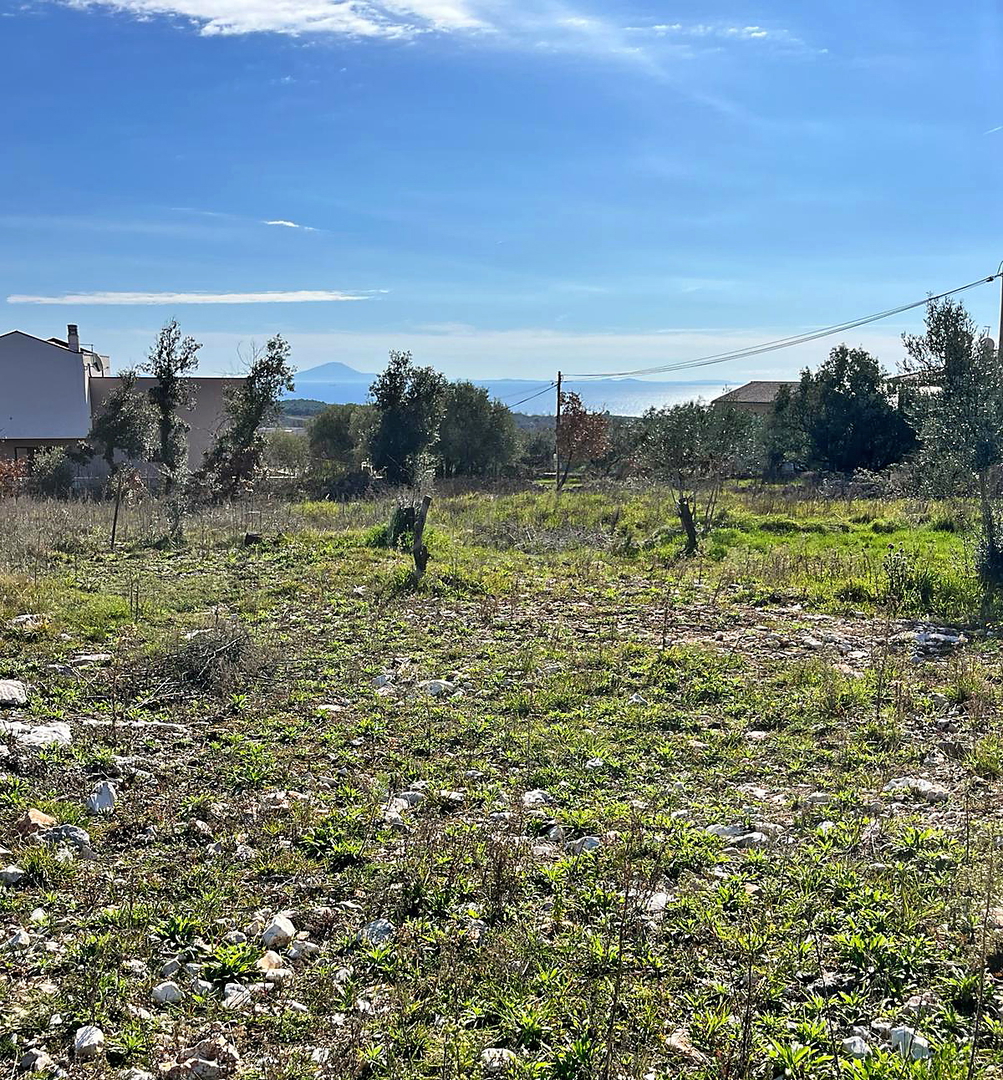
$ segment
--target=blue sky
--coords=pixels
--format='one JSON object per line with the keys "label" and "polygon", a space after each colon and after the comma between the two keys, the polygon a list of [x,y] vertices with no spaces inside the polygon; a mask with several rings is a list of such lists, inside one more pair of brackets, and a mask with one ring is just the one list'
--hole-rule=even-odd
{"label": "blue sky", "polygon": [[[301,370],[332,359],[373,371],[391,348],[406,348],[452,375],[548,377],[557,369],[601,372],[675,362],[879,310],[992,273],[1003,256],[999,199],[1003,153],[1003,12],[995,0],[948,6],[928,0],[700,3],[520,0],[0,0],[3,163],[0,180],[0,325],[49,336],[71,321],[119,366],[140,362],[158,325],[172,315],[204,342],[204,371],[231,371],[248,343],[278,330],[289,338]],[[824,356],[825,343],[706,372],[722,382],[785,375]],[[853,334],[894,367],[900,332],[918,323],[912,316]],[[968,294],[978,321],[995,324],[999,303],[994,286]]]}

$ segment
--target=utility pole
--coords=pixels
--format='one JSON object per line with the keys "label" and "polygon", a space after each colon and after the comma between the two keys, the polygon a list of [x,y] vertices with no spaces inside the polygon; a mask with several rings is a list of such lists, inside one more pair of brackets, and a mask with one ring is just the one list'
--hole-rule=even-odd
{"label": "utility pole", "polygon": [[[555,491],[559,490],[560,478],[560,431],[561,409],[562,381],[562,373],[558,370],[556,381],[556,394],[555,435]],[[1003,310],[1001,310],[1001,319],[1003,319]]]}
{"label": "utility pole", "polygon": [[998,332],[998,336],[996,341],[997,353],[997,361],[1003,354],[1003,263],[1001,263],[1000,269],[996,272],[1000,280],[1001,291],[1000,302],[1000,316]]}

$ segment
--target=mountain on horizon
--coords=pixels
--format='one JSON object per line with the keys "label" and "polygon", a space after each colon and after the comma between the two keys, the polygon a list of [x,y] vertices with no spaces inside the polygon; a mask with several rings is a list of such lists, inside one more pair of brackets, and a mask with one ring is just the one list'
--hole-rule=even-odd
{"label": "mountain on horizon", "polygon": [[341,362],[332,361],[299,373],[298,379],[313,382],[364,382],[368,386],[376,377],[376,373],[367,373],[361,372]]}
{"label": "mountain on horizon", "polygon": [[[578,393],[588,408],[603,409],[618,415],[639,415],[650,407],[658,407],[696,398],[715,396],[722,388],[722,383],[713,381],[668,382],[663,383],[628,378],[568,381],[567,389]],[[368,399],[369,387],[377,376],[373,373],[364,373],[335,360],[296,374],[294,392],[289,397],[307,398],[331,404],[364,404]],[[555,394],[550,381],[509,378],[469,379],[476,385],[486,388],[491,396],[501,400],[513,410],[538,414],[554,414]]]}

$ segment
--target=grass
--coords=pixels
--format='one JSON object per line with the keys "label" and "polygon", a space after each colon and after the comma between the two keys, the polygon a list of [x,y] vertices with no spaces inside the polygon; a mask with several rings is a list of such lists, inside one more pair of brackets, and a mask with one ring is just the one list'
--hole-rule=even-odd
{"label": "grass", "polygon": [[[997,862],[999,643],[972,631],[969,645],[918,656],[899,636],[917,618],[968,624],[980,614],[961,505],[824,501],[731,491],[700,559],[680,561],[668,491],[585,490],[437,496],[426,536],[434,559],[420,588],[404,588],[407,554],[371,545],[390,503],[268,505],[211,513],[190,523],[186,548],[161,550],[156,504],[129,507],[119,550],[105,551],[107,506],[21,503],[0,510],[0,677],[24,678],[34,688],[22,722],[68,721],[74,746],[41,753],[16,747],[0,770],[0,836],[27,877],[0,892],[0,922],[29,930],[28,950],[0,953],[0,1056],[12,1067],[31,1043],[66,1062],[79,1024],[101,1026],[111,1067],[161,1068],[177,1048],[219,1031],[240,1050],[245,1076],[465,1077],[485,1072],[484,1049],[511,1050],[510,1075],[560,1078],[991,1077],[1003,1069],[1003,945],[996,922]],[[68,860],[11,828],[29,806],[88,829],[96,858]],[[315,949],[277,948],[284,975],[264,988],[262,929],[283,910]],[[881,1022],[914,1026],[933,1047],[931,1059],[910,1067],[880,1037]],[[929,778],[950,792],[943,804],[882,794],[885,783],[902,775]],[[112,815],[88,817],[83,800],[105,776],[120,789]],[[155,1006],[150,991],[173,960],[183,1000]],[[706,828],[735,824],[761,838],[736,850]],[[854,1066],[842,1040],[862,1025],[874,1053]],[[463,693],[434,697],[417,688],[422,680],[447,679]],[[225,1008],[224,986],[252,987],[250,1005]],[[71,665],[99,643],[107,664]],[[29,630],[5,624],[28,611],[44,618]],[[383,918],[394,928],[384,941],[366,935]],[[250,521],[266,542],[242,546]],[[599,838],[595,852],[576,853],[583,837]]]}

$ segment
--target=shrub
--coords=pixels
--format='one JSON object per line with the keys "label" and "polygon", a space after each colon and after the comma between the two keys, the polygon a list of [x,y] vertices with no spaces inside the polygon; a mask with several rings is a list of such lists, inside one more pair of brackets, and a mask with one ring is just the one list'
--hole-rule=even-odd
{"label": "shrub", "polygon": [[62,447],[54,447],[37,453],[32,466],[29,486],[32,493],[40,496],[54,498],[65,498],[71,493],[75,476],[75,468]]}
{"label": "shrub", "polygon": [[305,486],[313,498],[337,501],[347,501],[363,498],[371,494],[374,486],[374,475],[365,469],[346,470],[335,462],[321,462],[312,467],[307,477]]}
{"label": "shrub", "polygon": [[988,595],[999,592],[1003,587],[1003,521],[999,506],[991,503],[983,508],[983,521],[980,531],[975,563],[978,575]]}
{"label": "shrub", "polygon": [[253,640],[246,627],[235,621],[220,619],[208,627],[190,632],[183,639],[152,658],[150,675],[185,690],[225,698],[262,675],[270,660],[267,652]]}
{"label": "shrub", "polygon": [[418,509],[415,505],[399,504],[393,511],[388,524],[374,527],[366,535],[366,545],[374,548],[398,550],[410,547],[413,542]]}
{"label": "shrub", "polygon": [[957,511],[949,511],[941,514],[932,519],[929,524],[929,528],[933,531],[954,534],[959,534],[966,531],[967,525],[962,514]]}
{"label": "shrub", "polygon": [[895,519],[879,518],[872,521],[870,527],[873,533],[886,535],[905,530],[907,526],[904,522]]}
{"label": "shrub", "polygon": [[10,497],[19,494],[27,486],[28,473],[26,465],[23,461],[5,460],[0,460],[0,496]]}

